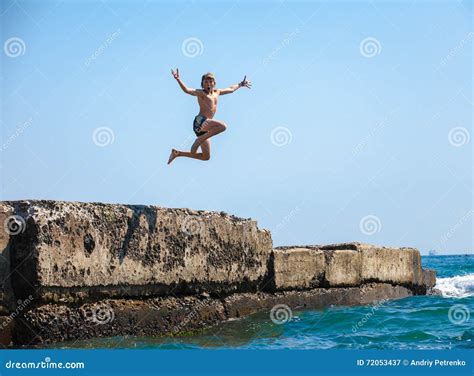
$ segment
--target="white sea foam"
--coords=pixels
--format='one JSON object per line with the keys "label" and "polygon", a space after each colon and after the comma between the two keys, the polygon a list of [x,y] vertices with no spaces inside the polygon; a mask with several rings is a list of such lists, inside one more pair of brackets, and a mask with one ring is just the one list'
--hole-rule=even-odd
{"label": "white sea foam", "polygon": [[440,291],[444,297],[456,297],[460,298],[467,297],[474,295],[474,274],[466,274],[468,275],[450,277],[448,278],[437,278],[436,284],[434,288]]}

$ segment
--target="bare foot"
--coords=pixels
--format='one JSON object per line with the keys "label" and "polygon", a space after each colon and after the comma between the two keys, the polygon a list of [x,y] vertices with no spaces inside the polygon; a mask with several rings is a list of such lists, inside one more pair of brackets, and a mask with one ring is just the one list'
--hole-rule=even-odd
{"label": "bare foot", "polygon": [[169,159],[167,163],[169,165],[178,155],[178,151],[176,149],[172,149],[172,151],[171,151]]}

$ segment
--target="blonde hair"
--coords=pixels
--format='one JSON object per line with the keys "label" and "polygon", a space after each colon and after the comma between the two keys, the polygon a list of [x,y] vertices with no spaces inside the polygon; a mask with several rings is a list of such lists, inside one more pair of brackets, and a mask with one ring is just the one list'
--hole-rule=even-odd
{"label": "blonde hair", "polygon": [[213,73],[209,72],[207,73],[206,73],[202,76],[201,83],[201,87],[203,87],[204,79],[207,78],[212,78],[213,82],[214,80],[214,86],[216,82],[215,83],[215,78]]}

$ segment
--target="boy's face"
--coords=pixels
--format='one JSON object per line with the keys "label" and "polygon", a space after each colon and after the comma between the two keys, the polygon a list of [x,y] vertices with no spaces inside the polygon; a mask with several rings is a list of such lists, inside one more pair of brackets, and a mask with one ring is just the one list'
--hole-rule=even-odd
{"label": "boy's face", "polygon": [[203,88],[208,91],[209,91],[214,88],[215,84],[215,82],[213,78],[211,77],[205,77],[203,83]]}

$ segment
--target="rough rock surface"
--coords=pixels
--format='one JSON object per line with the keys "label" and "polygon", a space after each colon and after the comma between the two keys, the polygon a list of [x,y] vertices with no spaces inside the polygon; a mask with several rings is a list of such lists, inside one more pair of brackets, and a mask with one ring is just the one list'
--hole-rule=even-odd
{"label": "rough rock surface", "polygon": [[6,202],[25,222],[25,230],[14,236],[10,244],[12,278],[15,294],[19,297],[27,296],[33,292],[44,300],[52,300],[86,298],[91,293],[110,297],[189,293],[204,291],[226,292],[255,290],[264,277],[267,269],[267,261],[272,248],[270,233],[257,227],[256,221],[238,218],[224,213],[163,208],[155,206],[150,206],[34,200]]}
{"label": "rough rock surface", "polygon": [[355,305],[375,303],[382,300],[403,298],[413,294],[409,289],[399,286],[373,283],[359,287],[343,288],[319,288],[303,291],[289,291],[273,293],[237,293],[221,299],[203,296],[152,298],[142,300],[128,299],[106,299],[99,302],[89,303],[77,306],[64,304],[46,304],[31,310],[19,321],[14,340],[17,346],[32,346],[56,342],[88,339],[98,337],[125,336],[151,336],[176,335],[190,332],[216,325],[225,320],[242,317],[264,310],[269,310],[269,320],[284,320],[290,318],[294,309],[317,309],[333,305]]}

